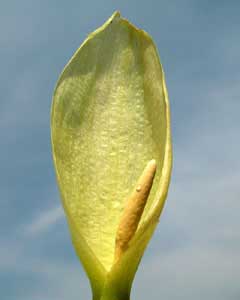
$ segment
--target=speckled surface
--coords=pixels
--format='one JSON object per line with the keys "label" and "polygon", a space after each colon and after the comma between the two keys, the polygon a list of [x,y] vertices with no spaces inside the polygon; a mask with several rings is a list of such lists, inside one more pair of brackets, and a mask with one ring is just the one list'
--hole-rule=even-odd
{"label": "speckled surface", "polygon": [[163,160],[166,131],[165,111],[161,78],[162,74],[155,48],[144,32],[130,29],[126,21],[116,18],[108,27],[96,34],[94,38],[88,40],[75,55],[60,77],[54,96],[54,103],[52,113],[52,139],[54,146],[55,163],[64,204],[80,229],[89,246],[102,263],[106,269],[110,268],[113,258],[116,229],[127,198],[131,192],[148,161],[154,158],[157,162],[157,172],[150,198],[144,211],[143,219],[154,200],[156,189],[156,184],[159,180]]}

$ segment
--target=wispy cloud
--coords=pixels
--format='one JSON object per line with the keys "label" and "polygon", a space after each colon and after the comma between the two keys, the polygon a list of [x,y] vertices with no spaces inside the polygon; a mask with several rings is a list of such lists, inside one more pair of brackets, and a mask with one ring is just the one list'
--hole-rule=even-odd
{"label": "wispy cloud", "polygon": [[24,235],[33,237],[46,231],[52,226],[56,224],[58,221],[62,219],[64,215],[63,210],[61,206],[57,206],[41,213],[30,223],[25,226],[24,231]]}

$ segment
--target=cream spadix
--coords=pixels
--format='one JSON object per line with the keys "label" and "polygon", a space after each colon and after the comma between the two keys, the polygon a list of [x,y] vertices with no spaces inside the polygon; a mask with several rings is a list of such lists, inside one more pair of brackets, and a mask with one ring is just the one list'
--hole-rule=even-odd
{"label": "cream spadix", "polygon": [[155,174],[156,170],[156,164],[155,160],[151,160],[147,165],[137,184],[132,193],[128,199],[121,218],[120,219],[118,228],[116,233],[115,250],[115,261],[117,262],[121,257],[128,247],[129,243],[134,235],[136,231],[150,192]]}
{"label": "cream spadix", "polygon": [[155,45],[147,33],[135,27],[116,12],[109,20],[86,39],[63,70],[54,92],[52,108],[51,129],[53,155],[58,183],[71,234],[74,247],[89,277],[92,286],[94,299],[111,300],[128,299],[133,278],[140,260],[156,225],[164,204],[170,179],[171,163],[170,112],[164,76]]}

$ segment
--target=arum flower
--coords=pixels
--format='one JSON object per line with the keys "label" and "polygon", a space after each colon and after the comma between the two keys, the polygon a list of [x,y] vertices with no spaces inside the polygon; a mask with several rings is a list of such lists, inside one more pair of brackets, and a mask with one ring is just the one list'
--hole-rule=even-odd
{"label": "arum flower", "polygon": [[86,39],[65,67],[57,83],[53,98],[51,122],[52,149],[58,184],[74,247],[90,280],[94,300],[128,300],[133,279],[141,258],[158,222],[167,193],[171,170],[171,155],[170,118],[168,96],[163,72],[155,46],[150,36],[142,30],[136,28],[116,12],[109,20]]}

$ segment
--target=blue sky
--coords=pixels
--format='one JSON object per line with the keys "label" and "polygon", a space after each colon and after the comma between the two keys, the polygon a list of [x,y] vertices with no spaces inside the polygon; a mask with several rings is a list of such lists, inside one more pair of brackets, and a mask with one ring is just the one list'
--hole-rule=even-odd
{"label": "blue sky", "polygon": [[49,119],[52,93],[60,72],[87,35],[99,26],[117,9],[133,23],[149,32],[155,40],[165,70],[171,105],[174,165],[169,195],[159,226],[139,268],[132,291],[132,300],[158,299],[179,300],[236,300],[240,299],[240,220],[239,216],[240,206],[240,164],[239,117],[240,107],[239,68],[240,54],[239,23],[240,1],[204,1],[187,0],[156,1],[103,1],[46,1],[10,0],[0,3],[0,58],[1,62],[0,81],[1,98],[0,107],[0,298],[4,300],[74,300],[91,298],[90,288],[86,277],[74,253],[58,194],[51,155]]}

